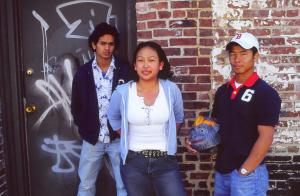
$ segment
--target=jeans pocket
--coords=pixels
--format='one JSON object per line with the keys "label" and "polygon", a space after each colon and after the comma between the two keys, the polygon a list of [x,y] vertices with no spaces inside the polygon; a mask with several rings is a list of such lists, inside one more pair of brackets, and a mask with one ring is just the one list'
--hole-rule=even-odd
{"label": "jeans pocket", "polygon": [[137,156],[134,152],[128,151],[128,154],[127,154],[125,163],[127,164]]}

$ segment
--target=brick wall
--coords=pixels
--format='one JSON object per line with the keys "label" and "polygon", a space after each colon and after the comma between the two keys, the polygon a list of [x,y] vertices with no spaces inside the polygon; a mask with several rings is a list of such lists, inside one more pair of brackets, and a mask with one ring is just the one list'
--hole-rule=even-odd
{"label": "brick wall", "polygon": [[196,156],[186,153],[182,143],[195,116],[201,113],[207,114],[216,88],[230,77],[230,68],[224,48],[229,38],[237,32],[249,31],[257,36],[261,45],[261,59],[257,66],[257,71],[261,77],[278,90],[283,101],[279,125],[271,148],[267,158],[267,162],[270,173],[270,186],[269,195],[286,195],[290,191],[296,191],[295,185],[299,185],[300,171],[300,155],[299,151],[300,133],[300,48],[300,0],[245,0],[241,1],[221,0],[157,1],[153,0],[136,0],[137,29],[138,41],[155,40],[164,47],[175,74],[175,80],[181,89],[184,99],[185,115],[187,119],[179,139],[178,157],[186,188],[190,195],[210,195],[213,191],[213,169],[215,157],[215,150],[204,152]]}
{"label": "brick wall", "polygon": [[7,194],[7,187],[6,182],[7,184],[6,177],[5,165],[4,150],[4,140],[3,135],[2,118],[2,113],[1,98],[0,101],[0,196],[8,195]]}

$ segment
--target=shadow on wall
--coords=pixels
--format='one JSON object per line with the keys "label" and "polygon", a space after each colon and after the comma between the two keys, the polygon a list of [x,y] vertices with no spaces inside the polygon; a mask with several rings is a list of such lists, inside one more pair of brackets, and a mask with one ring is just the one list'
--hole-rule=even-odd
{"label": "shadow on wall", "polygon": [[300,178],[290,178],[288,181],[289,188],[288,195],[286,196],[299,196],[300,194]]}

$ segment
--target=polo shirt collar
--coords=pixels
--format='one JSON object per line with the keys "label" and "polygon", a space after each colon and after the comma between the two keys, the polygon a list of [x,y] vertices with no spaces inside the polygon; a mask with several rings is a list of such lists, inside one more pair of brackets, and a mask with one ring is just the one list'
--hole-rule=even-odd
{"label": "polo shirt collar", "polygon": [[259,78],[259,77],[255,71],[244,83],[237,88],[236,89],[235,84],[236,78],[234,77],[232,77],[230,81],[229,81],[227,85],[229,86],[230,85],[233,89],[233,91],[231,95],[231,99],[234,99],[238,93],[240,89],[244,86],[249,87],[253,86]]}

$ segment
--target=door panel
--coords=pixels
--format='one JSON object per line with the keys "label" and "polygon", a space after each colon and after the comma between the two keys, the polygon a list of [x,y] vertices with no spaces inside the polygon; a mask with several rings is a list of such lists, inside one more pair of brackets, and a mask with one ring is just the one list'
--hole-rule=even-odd
{"label": "door panel", "polygon": [[[103,1],[91,0],[77,0],[73,1],[55,0],[48,1],[44,0],[28,0],[22,4],[22,44],[23,60],[25,71],[26,116],[30,182],[31,186],[31,192],[33,196],[62,195],[75,195],[77,190],[78,182],[77,172],[81,146],[81,142],[74,133],[75,128],[73,124],[70,108],[71,83],[78,66],[86,62],[92,58],[93,54],[88,48],[87,39],[96,24],[105,21],[116,26],[120,32],[121,47],[118,54],[125,59],[128,55],[128,46],[127,33],[128,19],[126,7],[128,2],[116,0]],[[114,181],[111,172],[109,160],[105,160],[105,167],[98,178],[97,189],[97,195],[115,195]]]}

